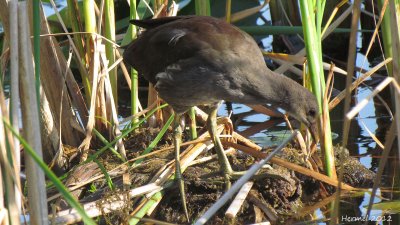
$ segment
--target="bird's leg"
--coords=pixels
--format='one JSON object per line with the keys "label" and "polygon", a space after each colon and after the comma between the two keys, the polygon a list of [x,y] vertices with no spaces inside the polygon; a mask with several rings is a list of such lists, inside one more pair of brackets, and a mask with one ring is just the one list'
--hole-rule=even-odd
{"label": "bird's leg", "polygon": [[219,138],[217,135],[217,122],[216,124],[217,111],[218,107],[213,107],[208,117],[207,122],[208,131],[209,131],[211,137],[218,156],[218,160],[221,167],[221,169],[224,175],[225,185],[226,190],[228,190],[229,189],[231,184],[230,179],[231,174],[232,175],[233,171],[226,155],[224,151],[223,147]]}
{"label": "bird's leg", "polygon": [[187,207],[185,194],[184,189],[184,182],[182,176],[180,161],[180,148],[182,137],[182,128],[180,124],[181,118],[181,114],[175,113],[174,122],[174,140],[175,160],[175,179],[178,183],[182,204],[183,209],[188,222],[189,222],[189,219]]}

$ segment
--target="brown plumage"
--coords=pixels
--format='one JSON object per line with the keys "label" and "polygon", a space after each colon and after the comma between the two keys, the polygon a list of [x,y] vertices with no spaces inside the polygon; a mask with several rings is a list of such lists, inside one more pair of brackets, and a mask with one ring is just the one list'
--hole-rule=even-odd
{"label": "brown plumage", "polygon": [[315,123],[318,110],[316,99],[309,91],[294,81],[282,75],[273,72],[266,67],[261,51],[253,39],[247,34],[222,20],[210,17],[198,16],[184,16],[180,17],[168,17],[143,21],[133,20],[132,23],[147,29],[124,51],[124,60],[133,67],[150,82],[154,84],[161,97],[171,105],[177,113],[183,113],[192,106],[204,104],[214,104],[222,100],[246,104],[269,104],[284,109],[295,118],[309,126]]}
{"label": "brown plumage", "polygon": [[[193,106],[206,104],[211,105],[212,109],[208,120],[208,128],[215,145],[226,183],[229,188],[229,178],[233,173],[220,141],[216,135],[216,115],[218,103],[223,100],[246,104],[269,104],[286,110],[290,115],[307,125],[314,135],[318,108],[317,101],[313,94],[293,80],[269,70],[265,64],[262,53],[252,37],[222,20],[210,17],[198,16],[183,16],[179,17],[168,17],[150,20],[132,20],[131,23],[147,29],[124,51],[124,60],[154,85],[161,98],[171,105],[176,113],[175,132],[176,170],[177,178],[180,179],[179,152],[180,135],[179,116]],[[181,194],[183,198],[183,183],[180,182]]]}

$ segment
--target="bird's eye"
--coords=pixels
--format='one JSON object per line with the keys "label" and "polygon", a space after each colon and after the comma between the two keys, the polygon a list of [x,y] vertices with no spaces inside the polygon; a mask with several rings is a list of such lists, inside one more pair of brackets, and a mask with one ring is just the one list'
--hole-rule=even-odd
{"label": "bird's eye", "polygon": [[308,112],[311,117],[315,117],[316,115],[316,111],[314,109],[310,109],[312,110],[308,110],[310,111]]}

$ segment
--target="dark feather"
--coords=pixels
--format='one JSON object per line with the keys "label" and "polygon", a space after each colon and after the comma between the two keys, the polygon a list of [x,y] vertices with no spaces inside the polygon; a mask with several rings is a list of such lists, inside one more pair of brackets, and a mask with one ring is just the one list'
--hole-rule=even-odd
{"label": "dark feather", "polygon": [[175,17],[163,17],[154,19],[140,20],[130,20],[130,23],[139,27],[146,28],[144,29],[149,29],[164,25],[165,24],[173,22],[180,20],[189,19],[195,16],[177,16]]}

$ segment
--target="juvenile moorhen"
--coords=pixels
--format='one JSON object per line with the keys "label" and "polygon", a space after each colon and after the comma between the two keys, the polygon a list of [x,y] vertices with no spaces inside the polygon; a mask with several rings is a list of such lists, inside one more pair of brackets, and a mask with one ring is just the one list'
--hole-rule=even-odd
{"label": "juvenile moorhen", "polygon": [[245,104],[270,104],[275,107],[283,109],[296,119],[306,125],[315,137],[316,123],[319,110],[315,96],[302,86],[285,76],[275,73],[267,68],[262,53],[253,38],[236,27],[222,20],[211,17],[201,16],[179,16],[145,20],[131,20],[132,24],[147,29],[139,37],[130,44],[123,54],[124,60],[154,85],[159,94],[175,111],[175,130],[176,178],[181,180],[179,160],[179,153],[181,137],[180,116],[192,106],[203,105],[211,105],[211,111],[209,115],[207,125],[214,144],[227,186],[233,171],[225,154],[221,143],[216,134],[216,119],[218,105],[222,100]]}

